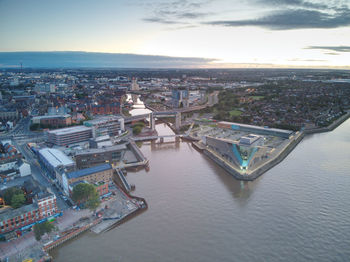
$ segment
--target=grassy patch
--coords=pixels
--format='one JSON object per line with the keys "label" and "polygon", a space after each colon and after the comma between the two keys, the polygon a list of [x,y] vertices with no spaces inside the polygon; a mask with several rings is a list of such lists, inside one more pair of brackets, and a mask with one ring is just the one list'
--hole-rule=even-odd
{"label": "grassy patch", "polygon": [[252,99],[256,100],[260,100],[264,98],[264,96],[251,96]]}
{"label": "grassy patch", "polygon": [[231,110],[229,113],[231,117],[236,116],[240,116],[242,113],[242,111],[236,110]]}

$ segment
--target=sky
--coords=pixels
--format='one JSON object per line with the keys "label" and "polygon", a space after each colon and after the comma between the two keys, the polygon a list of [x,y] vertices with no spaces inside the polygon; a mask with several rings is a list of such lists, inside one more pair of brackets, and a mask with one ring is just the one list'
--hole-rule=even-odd
{"label": "sky", "polygon": [[195,63],[196,67],[319,67],[350,68],[350,0],[186,0],[94,0],[0,0],[0,52],[31,51],[76,51],[133,54],[194,58],[205,58],[202,63]]}

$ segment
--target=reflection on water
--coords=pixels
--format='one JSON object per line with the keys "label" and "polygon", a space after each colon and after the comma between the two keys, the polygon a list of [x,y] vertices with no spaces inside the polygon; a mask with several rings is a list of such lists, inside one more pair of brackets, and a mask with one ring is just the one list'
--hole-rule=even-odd
{"label": "reflection on water", "polygon": [[140,115],[140,114],[144,114],[152,112],[152,111],[146,108],[145,107],[144,103],[140,100],[140,96],[138,95],[131,94],[127,94],[126,102],[130,101],[133,103],[132,107],[133,109],[128,112],[133,116]]}
{"label": "reflection on water", "polygon": [[[135,195],[146,197],[150,209],[117,228],[98,236],[88,233],[54,251],[55,261],[143,261],[147,262],[162,261],[170,262],[187,261],[202,261],[206,262],[219,261],[348,261],[350,256],[350,204],[349,188],[350,184],[350,120],[332,132],[314,135],[302,141],[286,159],[253,182],[244,182],[236,180],[221,168],[191,147],[190,143],[184,142],[169,144],[156,150],[149,144],[143,144],[141,150],[150,161],[150,173],[143,170],[135,173],[129,172],[127,178],[130,183],[136,184]],[[160,134],[167,134],[172,131],[165,125],[158,125],[157,129]]]}

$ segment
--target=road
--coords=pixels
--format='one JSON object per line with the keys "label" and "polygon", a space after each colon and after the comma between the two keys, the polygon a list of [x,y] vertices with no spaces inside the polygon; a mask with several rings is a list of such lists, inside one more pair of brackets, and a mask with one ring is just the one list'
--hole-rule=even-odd
{"label": "road", "polygon": [[11,139],[9,140],[17,139],[15,140],[29,143],[27,142],[40,142],[44,141],[46,136],[45,133],[41,132],[34,132],[30,131],[30,121],[31,121],[30,117],[26,117],[21,119],[14,128],[7,133],[0,135],[0,140],[4,140]]}
{"label": "road", "polygon": [[20,141],[15,140],[17,139],[12,139],[12,142],[15,147],[19,150],[30,165],[33,178],[40,183],[43,187],[51,189],[51,191],[55,194],[57,198],[56,202],[59,209],[64,210],[68,208],[69,208],[68,204],[63,200],[61,195],[59,194],[59,190],[55,187],[50,179],[46,176],[46,172],[42,169],[35,154],[31,151],[26,142]]}

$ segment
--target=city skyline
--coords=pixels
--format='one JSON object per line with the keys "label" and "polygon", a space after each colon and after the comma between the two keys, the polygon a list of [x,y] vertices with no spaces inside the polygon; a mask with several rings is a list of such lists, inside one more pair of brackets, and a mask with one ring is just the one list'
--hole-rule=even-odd
{"label": "city skyline", "polygon": [[[50,2],[39,0],[35,1],[3,0],[0,4],[0,32],[3,37],[0,52],[37,51],[75,51],[103,53],[131,54],[172,58],[163,63],[161,67],[173,67],[176,58],[185,59],[186,63],[177,66],[181,67],[215,68],[232,67],[273,67],[348,68],[350,54],[350,7],[347,1],[258,0],[236,1],[217,0],[141,1],[76,1],[72,3],[68,1]],[[143,65],[152,67],[153,61]]]}

